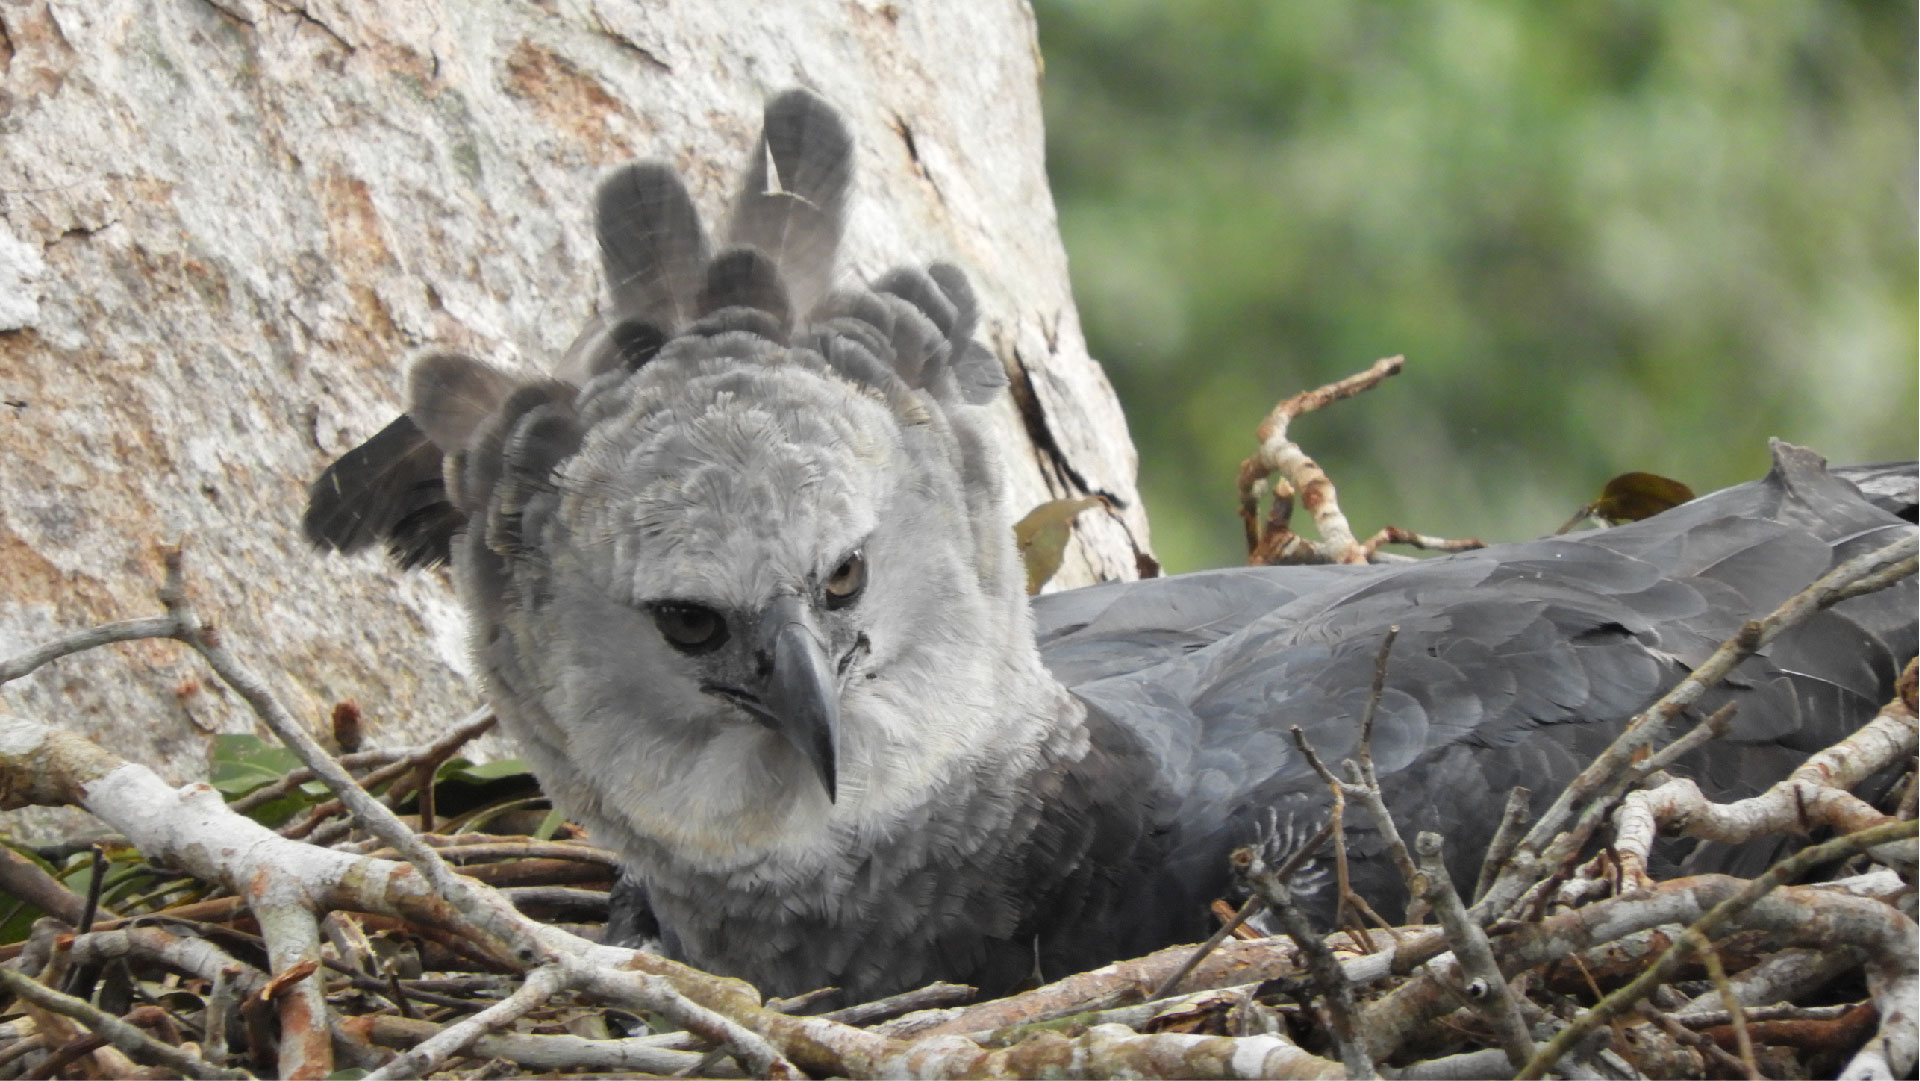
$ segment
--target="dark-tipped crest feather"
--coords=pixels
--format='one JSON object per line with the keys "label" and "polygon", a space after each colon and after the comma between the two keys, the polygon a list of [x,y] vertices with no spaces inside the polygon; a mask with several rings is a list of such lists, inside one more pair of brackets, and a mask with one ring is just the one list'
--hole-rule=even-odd
{"label": "dark-tipped crest feather", "polygon": [[708,257],[708,242],[698,212],[679,177],[664,161],[642,161],[625,165],[603,181],[597,192],[595,218],[605,271],[613,297],[616,322],[637,318],[664,328],[673,328],[693,316],[692,306],[703,283],[703,271]]}
{"label": "dark-tipped crest feather", "polygon": [[826,293],[831,283],[834,256],[842,233],[853,168],[853,141],[837,111],[813,92],[796,88],[774,98],[766,107],[763,134],[752,159],[728,231],[732,245],[756,248],[771,258],[781,271],[796,311],[806,311]]}
{"label": "dark-tipped crest feather", "polygon": [[722,253],[708,265],[706,280],[697,308],[699,315],[704,316],[729,307],[747,308],[767,313],[781,329],[775,340],[784,345],[791,315],[789,295],[780,271],[770,257],[753,248],[735,248]]}

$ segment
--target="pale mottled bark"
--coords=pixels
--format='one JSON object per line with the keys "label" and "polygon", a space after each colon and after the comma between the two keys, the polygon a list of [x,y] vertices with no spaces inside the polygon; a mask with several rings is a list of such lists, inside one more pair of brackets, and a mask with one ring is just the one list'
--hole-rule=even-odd
{"label": "pale mottled bark", "polygon": [[[722,206],[771,90],[808,84],[844,109],[860,141],[858,199],[848,238],[848,272],[870,274],[897,260],[951,258],[974,272],[989,318],[981,333],[1014,371],[1017,394],[997,414],[1020,505],[1100,489],[1122,502],[1125,521],[1089,512],[1059,582],[1132,575],[1145,533],[1124,419],[1079,333],[1044,170],[1032,14],[1015,0],[976,4],[625,2],[598,0],[378,4],[295,0],[53,0],[0,8],[0,422],[0,658],[90,624],[156,613],[157,544],[186,537],[203,610],[224,623],[300,719],[319,728],[335,700],[358,700],[376,740],[413,743],[466,713],[478,699],[468,677],[463,623],[443,575],[390,573],[378,558],[319,559],[297,535],[305,485],[331,457],[372,433],[396,411],[404,359],[426,346],[463,350],[513,368],[539,367],[563,348],[601,296],[587,204],[597,176],[637,154],[675,161],[709,213]],[[200,772],[207,732],[251,729],[253,720],[176,645],[150,641],[65,659],[5,688],[12,709],[60,716],[175,779]]]}

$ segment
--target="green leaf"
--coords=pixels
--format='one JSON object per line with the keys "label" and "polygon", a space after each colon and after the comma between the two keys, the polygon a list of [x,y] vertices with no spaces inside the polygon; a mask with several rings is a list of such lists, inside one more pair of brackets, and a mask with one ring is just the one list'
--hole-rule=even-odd
{"label": "green leaf", "polygon": [[537,841],[551,841],[566,820],[566,815],[558,808],[551,808],[545,817],[532,835]]}
{"label": "green leaf", "polygon": [[528,762],[519,758],[509,758],[478,764],[456,757],[445,762],[436,773],[436,784],[452,781],[482,786],[500,780],[522,776],[531,777],[532,772]]}
{"label": "green leaf", "polygon": [[1036,594],[1058,571],[1063,561],[1066,546],[1072,535],[1073,522],[1081,512],[1106,504],[1104,498],[1096,496],[1050,501],[1035,508],[1014,525],[1016,544],[1027,570],[1027,593]]}
{"label": "green leaf", "polygon": [[236,799],[264,786],[282,779],[303,767],[298,759],[285,748],[254,735],[229,733],[216,735],[209,750],[209,782],[228,800]]}
{"label": "green leaf", "polygon": [[443,832],[454,834],[489,832],[489,826],[501,819],[519,812],[545,810],[549,802],[546,797],[537,795],[505,799],[478,807],[457,817],[450,817],[443,827]]}

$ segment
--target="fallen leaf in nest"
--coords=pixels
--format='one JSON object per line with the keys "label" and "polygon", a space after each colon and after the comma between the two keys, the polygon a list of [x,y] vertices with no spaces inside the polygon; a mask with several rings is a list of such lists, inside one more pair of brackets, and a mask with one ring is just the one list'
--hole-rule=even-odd
{"label": "fallen leaf in nest", "polygon": [[1644,472],[1629,472],[1616,476],[1607,482],[1599,499],[1594,502],[1591,513],[1616,524],[1645,519],[1695,498],[1693,491],[1682,482],[1658,475]]}
{"label": "fallen leaf in nest", "polygon": [[1566,533],[1586,517],[1599,518],[1616,525],[1645,519],[1689,501],[1695,497],[1694,492],[1682,482],[1652,473],[1635,471],[1618,475],[1607,481],[1600,496],[1593,502],[1584,506],[1555,533]]}
{"label": "fallen leaf in nest", "polygon": [[1063,561],[1065,548],[1072,535],[1073,520],[1083,511],[1105,505],[1104,498],[1096,495],[1074,499],[1055,500],[1039,505],[1014,525],[1017,546],[1027,571],[1027,591],[1030,595],[1037,594],[1059,569]]}

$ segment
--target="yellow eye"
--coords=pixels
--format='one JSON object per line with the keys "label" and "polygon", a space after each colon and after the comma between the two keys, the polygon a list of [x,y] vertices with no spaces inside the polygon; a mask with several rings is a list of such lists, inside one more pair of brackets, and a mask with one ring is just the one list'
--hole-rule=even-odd
{"label": "yellow eye", "polygon": [[683,652],[692,654],[703,653],[716,648],[726,641],[728,634],[724,618],[712,609],[700,605],[677,602],[665,602],[653,606],[653,615],[658,629],[670,645]]}
{"label": "yellow eye", "polygon": [[835,570],[825,584],[826,603],[829,608],[841,608],[854,602],[859,596],[866,582],[866,569],[861,551],[855,549]]}

